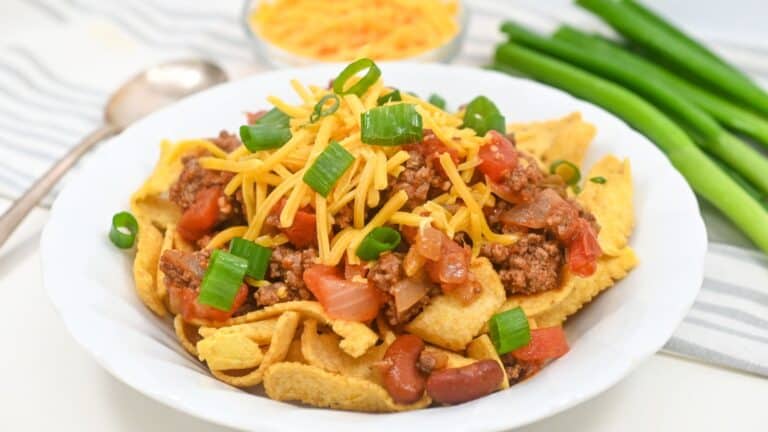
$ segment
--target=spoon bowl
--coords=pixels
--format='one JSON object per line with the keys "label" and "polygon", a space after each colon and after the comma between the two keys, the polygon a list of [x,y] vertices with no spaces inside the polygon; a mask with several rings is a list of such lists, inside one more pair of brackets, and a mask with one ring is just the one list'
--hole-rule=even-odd
{"label": "spoon bowl", "polygon": [[112,94],[106,105],[103,125],[88,135],[57,162],[0,216],[0,248],[10,235],[33,207],[42,199],[61,178],[80,158],[102,140],[118,133],[137,120],[158,109],[189,95],[227,81],[227,76],[223,69],[215,64],[203,60],[193,59],[187,59],[167,62],[149,68],[130,79]]}
{"label": "spoon bowl", "polygon": [[158,109],[189,95],[227,81],[227,76],[224,70],[212,63],[196,59],[184,59],[156,65],[138,74],[128,81],[110,97],[105,112],[105,119],[107,123],[123,129],[137,120]]}

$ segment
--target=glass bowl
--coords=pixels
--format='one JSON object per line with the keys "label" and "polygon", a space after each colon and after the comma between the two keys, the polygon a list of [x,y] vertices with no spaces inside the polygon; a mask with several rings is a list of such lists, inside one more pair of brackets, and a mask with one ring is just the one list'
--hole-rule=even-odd
{"label": "glass bowl", "polygon": [[[261,4],[272,0],[245,0],[243,3],[241,23],[255,55],[263,62],[275,68],[296,67],[318,64],[333,63],[339,63],[339,60],[328,61],[302,56],[286,50],[260,37],[251,27],[249,17],[252,11]],[[442,45],[413,56],[386,60],[390,61],[439,62],[447,63],[452,60],[458,53],[465,38],[469,19],[469,12],[465,1],[458,0],[459,8],[457,19],[459,30],[452,38]]]}

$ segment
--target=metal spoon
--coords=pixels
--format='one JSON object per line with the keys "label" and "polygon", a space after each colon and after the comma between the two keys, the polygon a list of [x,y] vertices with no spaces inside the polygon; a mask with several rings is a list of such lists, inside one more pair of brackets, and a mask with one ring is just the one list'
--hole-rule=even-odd
{"label": "metal spoon", "polygon": [[189,95],[226,81],[228,76],[219,66],[202,60],[180,60],[162,64],[149,68],[128,81],[111,96],[105,109],[104,124],[86,137],[63,157],[29,188],[0,218],[0,246],[2,246],[10,235],[29,212],[79,159],[99,142],[120,132],[132,123],[150,113],[170,103]]}

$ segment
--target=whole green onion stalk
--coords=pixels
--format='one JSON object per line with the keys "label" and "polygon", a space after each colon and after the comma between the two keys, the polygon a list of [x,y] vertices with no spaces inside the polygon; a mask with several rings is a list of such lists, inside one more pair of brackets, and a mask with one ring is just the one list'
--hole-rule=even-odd
{"label": "whole green onion stalk", "polygon": [[667,114],[679,121],[689,130],[697,143],[709,152],[725,162],[764,192],[768,194],[768,159],[752,147],[730,133],[706,112],[690,101],[669,82],[658,78],[657,74],[649,73],[643,68],[633,68],[611,56],[585,49],[579,45],[562,40],[543,37],[511,22],[505,22],[501,29],[509,36],[510,40],[535,50],[561,59],[627,87],[654,104]]}
{"label": "whole green onion stalk", "polygon": [[717,207],[761,249],[768,252],[768,212],[696,146],[686,133],[669,118],[656,108],[629,90],[556,59],[512,43],[499,45],[495,54],[496,67],[500,69],[513,69],[532,78],[565,90],[583,99],[604,107],[622,118],[646,136],[665,152],[668,158],[696,192]]}

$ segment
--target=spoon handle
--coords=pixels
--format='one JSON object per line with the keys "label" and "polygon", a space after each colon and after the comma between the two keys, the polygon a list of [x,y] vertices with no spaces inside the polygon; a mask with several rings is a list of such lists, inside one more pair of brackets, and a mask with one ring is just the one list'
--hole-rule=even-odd
{"label": "spoon handle", "polygon": [[79,159],[99,142],[119,132],[115,126],[105,124],[88,135],[77,145],[58,161],[6,210],[0,218],[0,246],[2,246],[11,234],[26,216],[63,176]]}

